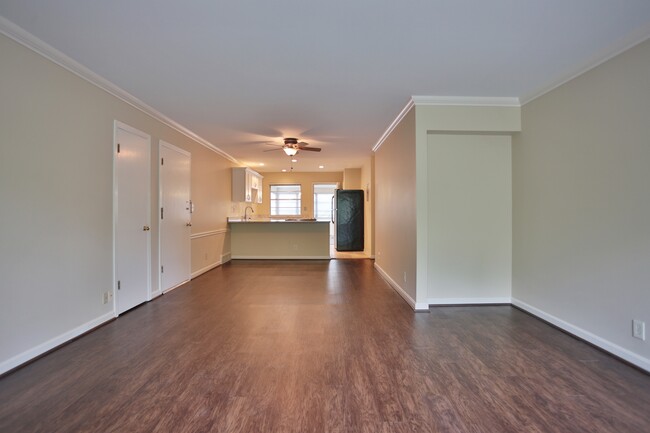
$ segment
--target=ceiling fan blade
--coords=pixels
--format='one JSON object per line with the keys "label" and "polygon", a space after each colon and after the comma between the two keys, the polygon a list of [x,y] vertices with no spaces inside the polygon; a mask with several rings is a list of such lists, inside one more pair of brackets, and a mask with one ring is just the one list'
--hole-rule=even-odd
{"label": "ceiling fan blade", "polygon": [[321,152],[321,148],[309,147],[303,147],[301,146],[297,148],[300,150],[309,151]]}
{"label": "ceiling fan blade", "polygon": [[268,152],[273,151],[282,150],[282,147],[277,147],[279,148],[265,150],[262,152]]}

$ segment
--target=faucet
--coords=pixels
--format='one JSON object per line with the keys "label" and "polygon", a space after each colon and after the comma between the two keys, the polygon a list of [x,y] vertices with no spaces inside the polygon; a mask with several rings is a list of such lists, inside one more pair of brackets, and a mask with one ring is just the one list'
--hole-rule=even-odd
{"label": "faucet", "polygon": [[249,208],[251,211],[251,213],[254,213],[254,211],[252,207],[251,206],[247,206],[245,209],[244,217],[244,221],[250,220],[247,214]]}

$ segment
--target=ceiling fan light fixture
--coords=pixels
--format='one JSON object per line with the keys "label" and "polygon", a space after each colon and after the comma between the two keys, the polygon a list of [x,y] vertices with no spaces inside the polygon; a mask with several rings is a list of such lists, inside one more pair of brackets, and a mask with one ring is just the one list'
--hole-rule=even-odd
{"label": "ceiling fan light fixture", "polygon": [[283,147],[284,152],[289,156],[294,156],[297,154],[298,150],[298,149],[291,147],[290,147],[286,146],[288,147]]}

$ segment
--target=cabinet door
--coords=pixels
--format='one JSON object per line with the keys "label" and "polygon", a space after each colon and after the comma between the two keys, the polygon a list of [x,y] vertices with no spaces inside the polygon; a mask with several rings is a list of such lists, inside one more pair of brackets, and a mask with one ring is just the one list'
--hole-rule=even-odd
{"label": "cabinet door", "polygon": [[253,175],[251,173],[247,172],[246,171],[246,176],[245,189],[246,193],[245,200],[247,202],[251,202],[252,200],[252,190],[251,192],[252,184],[252,179]]}

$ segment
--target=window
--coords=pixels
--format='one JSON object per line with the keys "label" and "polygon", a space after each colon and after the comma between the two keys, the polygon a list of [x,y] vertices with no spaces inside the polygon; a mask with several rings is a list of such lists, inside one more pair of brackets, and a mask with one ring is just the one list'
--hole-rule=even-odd
{"label": "window", "polygon": [[288,185],[270,185],[270,210],[271,216],[297,216],[301,215],[301,186],[297,184],[295,185]]}
{"label": "window", "polygon": [[314,216],[317,220],[328,221],[331,219],[332,205],[332,201],[337,185],[335,184],[314,184]]}

